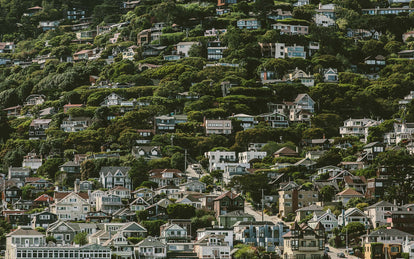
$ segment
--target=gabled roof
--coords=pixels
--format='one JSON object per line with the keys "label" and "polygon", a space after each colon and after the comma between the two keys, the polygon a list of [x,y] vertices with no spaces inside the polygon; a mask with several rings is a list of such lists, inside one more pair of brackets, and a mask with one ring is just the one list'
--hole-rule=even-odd
{"label": "gabled roof", "polygon": [[363,194],[360,193],[354,190],[354,189],[349,188],[337,194],[337,196],[352,196],[363,197]]}
{"label": "gabled roof", "polygon": [[137,244],[136,243],[135,247],[166,247],[166,244],[163,243],[156,238],[149,236],[148,237]]}
{"label": "gabled roof", "polygon": [[281,156],[288,155],[297,156],[298,154],[297,152],[293,150],[288,147],[284,147],[280,149],[275,152],[274,155],[283,155]]}
{"label": "gabled roof", "polygon": [[147,232],[147,229],[139,224],[135,222],[129,222],[118,230],[120,232]]}
{"label": "gabled roof", "polygon": [[220,200],[226,197],[231,198],[229,199],[234,199],[242,195],[239,194],[241,193],[235,194],[230,191],[227,192],[222,194],[213,200],[216,201]]}
{"label": "gabled roof", "polygon": [[370,234],[364,236],[374,237],[375,236],[386,236],[391,237],[389,236],[396,237],[396,236],[403,237],[414,237],[414,235],[411,234],[397,229],[391,229],[386,228],[382,229],[379,229],[370,233]]}
{"label": "gabled roof", "polygon": [[45,235],[41,233],[36,230],[31,228],[32,227],[20,226],[19,226],[16,230],[6,235],[7,237],[12,236],[43,236]]}
{"label": "gabled roof", "polygon": [[384,207],[386,206],[387,207],[395,207],[398,205],[395,205],[387,201],[380,201],[372,205],[367,207],[368,208]]}
{"label": "gabled roof", "polygon": [[127,175],[128,171],[132,168],[128,167],[124,167],[108,166],[104,166],[106,167],[102,167],[100,171],[100,175],[103,174],[103,176],[108,176],[109,174],[114,175],[118,172],[120,172],[124,175]]}
{"label": "gabled roof", "polygon": [[43,194],[41,195],[33,201],[40,202],[53,202],[54,199],[52,199],[54,198],[46,194]]}

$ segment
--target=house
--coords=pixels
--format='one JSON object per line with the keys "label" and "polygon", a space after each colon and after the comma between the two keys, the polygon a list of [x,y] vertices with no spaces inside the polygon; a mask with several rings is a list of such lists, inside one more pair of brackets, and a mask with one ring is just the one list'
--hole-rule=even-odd
{"label": "house", "polygon": [[232,4],[236,4],[237,2],[237,0],[217,0],[217,6],[227,6]]}
{"label": "house", "polygon": [[187,191],[198,192],[202,193],[206,191],[206,184],[197,180],[192,180],[194,181],[189,181],[182,184],[180,186],[183,191]]}
{"label": "house", "polygon": [[286,79],[292,82],[296,81],[300,81],[300,83],[306,86],[310,87],[314,86],[314,76],[309,73],[308,75],[305,71],[297,68],[286,76],[284,77],[288,78]]}
{"label": "house", "polygon": [[242,210],[237,210],[235,211],[229,212],[225,214],[221,215],[218,216],[218,225],[223,228],[232,228],[236,223],[240,221],[247,222],[254,222],[255,220],[254,216],[250,214],[246,213]]}
{"label": "house", "polygon": [[290,148],[288,147],[284,147],[276,151],[273,155],[275,158],[280,157],[297,157],[298,155],[299,154]]}
{"label": "house", "polygon": [[201,45],[200,42],[179,42],[178,44],[177,42],[176,49],[177,53],[181,55],[184,55],[184,57],[189,57],[189,52],[191,48],[191,47],[195,46],[199,46]]}
{"label": "house", "polygon": [[237,120],[241,122],[240,126],[245,130],[253,128],[255,123],[254,116],[245,114],[237,114],[227,117],[230,119],[232,118]]}
{"label": "house", "polygon": [[243,29],[254,30],[259,29],[261,28],[261,24],[260,21],[254,18],[251,18],[247,19],[241,19],[237,21],[237,26],[239,29]]}
{"label": "house", "polygon": [[227,29],[217,29],[213,28],[209,30],[206,30],[204,33],[204,37],[216,37],[227,32]]}
{"label": "house", "polygon": [[306,59],[306,52],[304,46],[299,46],[295,44],[292,46],[286,46],[285,51],[285,57],[290,58],[301,58]]}
{"label": "house", "polygon": [[283,235],[284,243],[283,258],[296,258],[303,257],[307,258],[309,254],[310,258],[323,258],[325,250],[325,230],[322,224],[320,222],[314,229],[305,224],[299,226],[299,224],[295,221],[290,228],[290,230],[287,234]]}
{"label": "house", "polygon": [[96,198],[96,211],[102,211],[111,214],[115,211],[116,211],[124,207],[121,197],[113,194],[105,194],[107,195],[100,196]]}
{"label": "house", "polygon": [[314,151],[310,151],[306,152],[305,158],[312,159],[310,160],[316,161],[321,157],[328,151],[325,150],[318,150]]}
{"label": "house", "polygon": [[311,190],[304,190],[297,186],[291,185],[288,183],[281,188],[278,193],[279,195],[279,213],[281,217],[286,217],[290,214],[295,213],[299,208],[307,206],[316,202],[318,202],[318,192]]}
{"label": "house", "polygon": [[59,219],[64,220],[75,220],[73,221],[81,220],[85,220],[86,213],[90,211],[89,197],[87,193],[77,193],[73,192],[69,193],[59,193],[55,192],[54,203],[50,207],[50,211],[58,215]]}
{"label": "house", "polygon": [[239,164],[240,163],[250,163],[251,160],[256,159],[260,159],[260,160],[267,156],[267,152],[265,151],[244,151],[246,152],[242,152],[238,153]]}
{"label": "house", "polygon": [[338,225],[341,226],[345,226],[349,223],[354,222],[359,222],[363,224],[368,227],[372,224],[371,223],[369,217],[360,210],[357,208],[349,208],[341,213],[338,217]]}
{"label": "house", "polygon": [[17,258],[17,252],[15,251],[17,247],[22,246],[27,246],[25,247],[34,246],[42,246],[45,242],[45,235],[27,226],[20,226],[15,230],[7,234],[6,237],[6,258],[11,259]]}
{"label": "house", "polygon": [[69,162],[65,162],[63,165],[59,166],[61,172],[65,172],[66,174],[73,175],[79,175],[80,177],[80,164],[78,164],[72,161],[67,161]]}
{"label": "house", "polygon": [[149,236],[134,246],[134,250],[136,255],[138,255],[138,258],[148,259],[157,258],[162,259],[167,258],[167,245],[159,240],[160,239]]}
{"label": "house", "polygon": [[[219,60],[223,58],[225,50],[228,48],[221,43],[221,42],[217,40],[218,41],[208,41],[207,44],[207,59],[210,60]],[[228,1],[226,0],[218,0],[221,1]],[[234,0],[229,0],[232,1],[236,1]]]}
{"label": "house", "polygon": [[69,104],[65,104],[63,107],[63,112],[66,113],[71,109],[74,108],[83,108],[86,106],[83,104],[75,104],[67,103]]}
{"label": "house", "polygon": [[182,183],[185,179],[184,175],[183,177],[181,171],[177,169],[153,169],[148,172],[149,176],[149,180],[154,182],[158,184],[159,187],[163,187],[169,185],[173,185],[177,186]]}
{"label": "house", "polygon": [[96,53],[94,53],[94,50],[90,49],[85,49],[87,50],[82,50],[77,52],[73,54],[73,60],[75,61],[88,60],[92,58]]}
{"label": "house", "polygon": [[327,69],[323,69],[321,75],[322,73],[322,75],[324,82],[330,83],[334,83],[338,82],[338,74],[337,69],[329,68]]}
{"label": "house", "polygon": [[54,200],[53,197],[52,197],[47,194],[42,194],[33,201],[35,207],[47,207],[51,204],[49,203],[53,203]]}
{"label": "house", "polygon": [[130,190],[132,189],[132,184],[131,179],[129,175],[130,167],[116,167],[112,166],[106,167],[106,166],[101,168],[99,175],[100,175],[99,180],[100,183],[102,184],[103,188],[109,188],[107,189],[113,188],[117,186],[121,186],[126,188]]}
{"label": "house", "polygon": [[262,114],[256,116],[257,121],[266,123],[267,124],[271,127],[274,128],[284,128],[289,126],[288,117],[282,114],[278,113],[274,111],[274,112]]}
{"label": "house", "polygon": [[386,61],[384,56],[380,55],[376,55],[378,56],[372,57],[370,56],[364,59],[364,63],[367,65],[369,72],[373,72],[374,73],[378,72],[386,65]]}
{"label": "house", "polygon": [[412,41],[414,38],[414,31],[409,31],[402,34],[402,39],[404,43],[407,43],[408,40]]}
{"label": "house", "polygon": [[280,34],[295,35],[307,35],[309,32],[309,27],[307,26],[301,25],[297,25],[282,23],[271,24],[272,29],[281,31],[280,32]]}
{"label": "house", "polygon": [[222,177],[223,181],[225,184],[229,184],[232,178],[236,176],[240,176],[245,175],[250,173],[246,170],[247,168],[242,166],[238,164],[234,165],[227,165],[224,167],[224,171]]}
{"label": "house", "polygon": [[47,229],[49,225],[57,221],[58,220],[58,216],[55,214],[47,211],[43,211],[43,212],[36,213],[31,215],[32,218],[31,223],[32,228],[42,227],[46,229]]}
{"label": "house", "polygon": [[401,13],[410,13],[414,12],[414,8],[409,8],[405,6],[403,7],[398,7],[378,8],[366,9],[362,9],[362,14],[375,15],[397,15]]}
{"label": "house", "polygon": [[296,216],[295,221],[301,222],[299,221],[301,221],[310,215],[313,214],[313,216],[315,216],[319,217],[325,213],[325,212],[322,207],[315,204],[311,204],[311,205],[297,209],[296,212]]}
{"label": "house", "polygon": [[78,180],[80,179],[75,179],[74,184],[74,191],[77,192],[86,192],[91,191],[95,188],[93,187],[94,183],[91,181],[86,180],[82,181]]}
{"label": "house", "polygon": [[365,177],[363,176],[356,176],[348,175],[343,177],[345,189],[352,189],[356,191],[362,193],[360,194],[365,194],[366,192],[367,181]]}
{"label": "house", "polygon": [[[261,50],[262,57],[281,58],[285,59],[286,55],[285,49],[287,44],[283,43],[266,43],[258,42],[259,46],[260,46]],[[269,74],[265,73],[263,76],[261,75],[262,80],[269,80],[276,79],[275,75],[274,75],[276,71],[268,71],[272,73],[273,74]]]}
{"label": "house", "polygon": [[67,16],[67,19],[70,20],[81,20],[79,19],[85,18],[85,10],[80,9],[76,8],[71,8],[66,12]]}
{"label": "house", "polygon": [[53,184],[50,182],[42,178],[38,177],[26,177],[25,180],[25,185],[31,186],[35,189],[32,190],[32,193],[37,194],[35,193],[43,192],[51,187],[53,187]]}
{"label": "house", "polygon": [[0,53],[10,53],[14,52],[15,46],[14,42],[0,42]]}
{"label": "house", "polygon": [[36,105],[40,105],[44,103],[45,101],[45,96],[40,94],[32,94],[27,97],[25,101],[24,106]]}
{"label": "house", "polygon": [[234,226],[234,240],[239,241],[245,244],[249,243],[257,246],[264,247],[266,251],[273,252],[277,251],[277,246],[282,246],[283,242],[283,237],[290,229],[281,222],[275,223],[267,221],[257,221],[253,222],[251,221],[247,222],[239,221]]}
{"label": "house", "polygon": [[342,137],[353,136],[363,138],[366,140],[368,136],[368,131],[369,127],[380,125],[381,121],[378,121],[370,119],[365,118],[361,119],[354,119],[350,118],[350,119],[344,121],[344,125],[340,127],[339,132],[340,133]]}
{"label": "house", "polygon": [[308,221],[309,226],[313,228],[317,228],[315,227],[320,223],[324,226],[325,230],[325,231],[330,232],[335,228],[338,227],[338,221],[336,217],[331,211],[329,208],[325,213],[319,216],[315,214],[314,215],[312,219]]}
{"label": "house", "polygon": [[187,229],[177,224],[169,223],[166,224],[160,227],[160,240],[164,243],[182,243],[189,242],[191,238],[190,233],[187,232]]}
{"label": "house", "polygon": [[10,166],[8,170],[8,180],[16,180],[24,182],[24,181],[26,177],[30,177],[31,172],[30,168],[18,167],[12,167]]}
{"label": "house", "polygon": [[30,168],[34,171],[36,171],[42,164],[43,160],[41,155],[37,155],[36,152],[32,151],[33,152],[29,152],[25,157],[24,155],[23,160],[22,167]]}
{"label": "house", "polygon": [[141,1],[140,0],[134,1],[127,0],[127,1],[122,3],[122,8],[127,12],[129,11],[133,11],[136,7],[140,5]]}
{"label": "house", "polygon": [[344,205],[346,205],[350,199],[355,198],[363,198],[364,196],[364,195],[354,190],[354,189],[349,188],[335,195],[337,201],[343,202],[341,203]]}
{"label": "house", "polygon": [[118,196],[122,199],[131,199],[131,193],[130,189],[126,188],[122,186],[117,186],[112,189],[109,190],[108,193],[111,194]]}
{"label": "house", "polygon": [[3,201],[5,201],[7,203],[13,204],[21,199],[22,195],[22,191],[19,187],[15,186],[11,186],[5,188],[2,195]]}
{"label": "house", "polygon": [[201,228],[197,229],[197,238],[195,239],[199,240],[204,237],[210,235],[217,235],[224,236],[224,242],[227,242],[229,247],[232,248],[233,248],[233,237],[234,235],[233,228],[228,228],[208,227],[206,228]]}
{"label": "house", "polygon": [[403,242],[402,249],[403,252],[408,254],[409,259],[410,258],[414,257],[414,241],[408,241],[408,238],[405,238],[407,239]]}
{"label": "house", "polygon": [[203,237],[197,240],[194,244],[194,251],[197,255],[198,258],[218,258],[229,259],[231,258],[230,253],[231,249],[228,243],[224,240],[226,236],[222,235],[216,235],[210,234]]}
{"label": "house", "polygon": [[129,206],[130,210],[135,212],[136,211],[140,211],[145,210],[146,207],[151,206],[149,205],[151,204],[144,199],[145,198],[139,197],[137,198],[129,204]]}
{"label": "house", "polygon": [[218,195],[216,194],[207,194],[203,197],[201,198],[202,202],[202,206],[203,208],[211,211],[214,210],[214,199],[218,197]]}
{"label": "house", "polygon": [[154,118],[156,127],[156,130],[158,133],[173,132],[175,131],[175,128],[176,124],[174,116],[167,116],[163,115],[165,116],[158,116]]}
{"label": "house", "polygon": [[40,21],[38,27],[39,28],[43,30],[43,31],[54,30],[59,26],[60,22],[61,21]]}
{"label": "house", "polygon": [[228,135],[232,133],[232,124],[231,120],[211,120],[209,119],[204,121],[204,126],[206,131],[206,135],[217,134],[219,134]]}
{"label": "house", "polygon": [[[142,52],[141,53],[142,56],[146,58],[146,57],[157,56],[161,54],[167,47],[168,46],[152,45],[143,45],[141,48]],[[151,35],[155,35],[154,33]],[[161,31],[160,34],[158,35],[161,35]]]}
{"label": "house", "polygon": [[204,153],[204,157],[208,158],[209,164],[209,168],[210,172],[214,170],[218,167],[224,169],[224,165],[222,166],[218,166],[227,162],[236,162],[237,156],[236,158],[236,153],[233,151],[223,151],[217,150],[215,151],[209,151]]}
{"label": "house", "polygon": [[106,106],[108,107],[113,106],[117,106],[121,105],[121,102],[125,99],[123,98],[117,94],[113,92],[112,93],[105,97],[104,101],[102,102],[101,102],[100,106]]}
{"label": "house", "polygon": [[389,211],[385,213],[385,217],[387,218],[387,223],[391,228],[396,229],[407,232],[414,235],[414,211],[408,210],[404,210],[400,211]]}
{"label": "house", "polygon": [[22,106],[20,105],[16,105],[18,106],[9,107],[2,110],[6,112],[8,117],[15,116],[20,116],[22,108]]}
{"label": "house", "polygon": [[328,4],[322,5],[324,4],[319,4],[318,9],[315,10],[316,12],[314,16],[314,20],[316,24],[316,25],[326,27],[334,26],[336,25],[335,18],[336,20],[335,9],[335,4]]}
{"label": "house", "polygon": [[214,209],[216,216],[216,218],[221,215],[224,215],[230,212],[238,210],[244,210],[244,198],[239,194],[234,194],[233,192],[229,191],[228,191],[219,196],[215,199],[214,200]]}
{"label": "house", "polygon": [[361,236],[363,247],[367,244],[375,243],[392,244],[397,244],[402,245],[406,240],[410,241],[414,241],[414,235],[408,233],[397,229],[385,228],[381,228],[379,229],[371,232],[371,233]]}
{"label": "house", "polygon": [[126,50],[122,51],[122,59],[124,60],[128,60],[133,61],[134,59],[135,53],[136,55],[136,51],[138,48],[138,46],[134,45],[129,47]]}
{"label": "house", "polygon": [[311,3],[310,2],[309,0],[298,0],[297,2],[293,4],[294,7],[307,5]]}
{"label": "house", "polygon": [[161,150],[160,146],[135,146],[133,147],[132,148],[132,155],[136,158],[142,157],[146,159],[153,159],[160,158],[162,157]]}
{"label": "house", "polygon": [[292,12],[287,10],[283,10],[279,8],[280,9],[272,10],[267,14],[267,18],[275,21],[280,20],[289,19],[287,18],[292,18]]}
{"label": "house", "polygon": [[89,127],[91,124],[91,118],[87,117],[73,117],[69,116],[68,118],[64,118],[60,127],[64,132],[77,132],[82,131]]}
{"label": "house", "polygon": [[45,139],[46,137],[46,133],[45,131],[49,128],[50,122],[53,120],[49,119],[33,119],[29,126],[29,139]]}
{"label": "house", "polygon": [[174,185],[167,185],[160,187],[155,190],[157,194],[164,194],[168,197],[171,197],[172,194],[180,192],[180,188],[178,186]]}

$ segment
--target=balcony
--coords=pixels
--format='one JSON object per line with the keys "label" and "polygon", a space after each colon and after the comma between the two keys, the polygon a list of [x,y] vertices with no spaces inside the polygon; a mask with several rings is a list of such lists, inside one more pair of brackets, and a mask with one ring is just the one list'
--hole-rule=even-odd
{"label": "balcony", "polygon": [[300,246],[298,249],[299,252],[310,252],[319,251],[319,247],[317,246],[312,247],[310,246]]}

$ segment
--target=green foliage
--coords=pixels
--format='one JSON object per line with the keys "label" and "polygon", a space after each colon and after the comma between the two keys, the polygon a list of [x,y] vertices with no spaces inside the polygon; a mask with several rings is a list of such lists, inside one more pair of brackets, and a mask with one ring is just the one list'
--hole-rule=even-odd
{"label": "green foliage", "polygon": [[195,216],[195,209],[193,206],[186,204],[169,204],[167,208],[167,213],[170,219],[187,219],[191,218]]}
{"label": "green foliage", "polygon": [[74,236],[73,242],[78,245],[82,246],[88,243],[87,235],[89,235],[85,232],[80,232],[78,233]]}
{"label": "green foliage", "polygon": [[153,220],[149,221],[141,221],[140,224],[147,229],[148,233],[147,231],[148,236],[160,236],[160,226],[161,226],[167,222],[163,220]]}

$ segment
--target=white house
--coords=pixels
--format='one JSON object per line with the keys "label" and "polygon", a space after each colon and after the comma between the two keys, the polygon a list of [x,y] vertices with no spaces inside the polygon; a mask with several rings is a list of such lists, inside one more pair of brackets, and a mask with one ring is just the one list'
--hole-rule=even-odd
{"label": "white house", "polygon": [[177,42],[176,49],[178,54],[184,55],[184,57],[189,57],[189,52],[192,46],[197,45],[195,46],[199,46],[200,44],[200,42],[179,42],[178,44]]}
{"label": "white house", "polygon": [[400,207],[389,202],[385,201],[381,201],[367,207],[364,212],[367,214],[372,223],[373,227],[376,228],[383,225],[386,225],[387,223],[386,213],[389,212],[399,211]]}
{"label": "white house", "polygon": [[131,190],[132,188],[132,183],[129,174],[130,167],[114,167],[110,166],[108,167],[102,167],[99,174],[100,175],[99,180],[103,187],[103,188],[107,188],[109,189],[113,188],[117,186],[122,186],[126,188]]}
{"label": "white house", "polygon": [[325,213],[319,216],[316,214],[313,215],[313,217],[308,223],[310,227],[314,228],[318,225],[319,221],[324,227],[326,232],[327,230],[329,233],[333,229],[337,227],[338,227],[338,221],[336,217],[331,211],[329,208]]}
{"label": "white house", "polygon": [[354,222],[359,222],[365,225],[365,226],[369,226],[371,224],[370,221],[370,220],[367,215],[357,208],[350,208],[342,212],[338,217],[338,225],[341,226],[345,226],[349,223]]}
{"label": "white house", "polygon": [[241,165],[243,164],[235,164],[233,165],[226,165],[224,168],[223,176],[222,176],[224,184],[229,184],[232,178],[236,176],[240,176],[245,175],[249,173],[246,169],[251,167],[246,167]]}
{"label": "white house", "polygon": [[209,167],[210,171],[215,170],[213,169],[215,164],[220,164],[224,162],[236,162],[237,157],[236,156],[236,152],[232,151],[222,151],[219,150],[215,151],[209,151],[204,154],[207,159],[208,157],[209,163]]}
{"label": "white house", "polygon": [[350,118],[350,119],[344,121],[344,125],[339,128],[339,133],[340,133],[342,137],[353,136],[362,138],[365,140],[368,136],[368,131],[369,127],[376,126],[380,124],[382,122],[371,119],[364,118],[362,119],[354,119]]}
{"label": "white house", "polygon": [[238,153],[239,163],[244,163],[244,164],[248,163],[253,159],[262,159],[267,156],[267,152],[263,151],[244,151],[246,152],[242,152]]}
{"label": "white house", "polygon": [[149,236],[134,246],[134,250],[136,254],[138,254],[139,258],[167,258],[167,244],[163,243],[157,238],[156,238]]}
{"label": "white house", "polygon": [[210,228],[202,228],[197,230],[197,240],[209,235],[217,235],[224,236],[224,241],[228,243],[228,244],[232,249],[233,245],[233,237],[234,231],[233,233],[233,228],[214,228],[208,227]]}
{"label": "white house", "polygon": [[58,215],[59,219],[64,220],[70,220],[74,221],[81,220],[85,220],[86,214],[90,212],[90,208],[89,197],[87,193],[78,193],[73,192],[69,193],[63,194],[61,199],[56,200],[56,192],[55,195],[55,203],[51,205],[51,212]]}
{"label": "white house", "polygon": [[197,253],[198,258],[231,258],[230,253],[230,247],[227,242],[224,241],[224,236],[218,235],[206,235],[200,239],[195,242],[194,247],[194,252]]}

